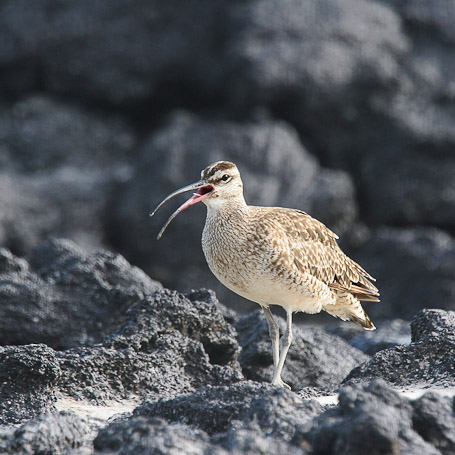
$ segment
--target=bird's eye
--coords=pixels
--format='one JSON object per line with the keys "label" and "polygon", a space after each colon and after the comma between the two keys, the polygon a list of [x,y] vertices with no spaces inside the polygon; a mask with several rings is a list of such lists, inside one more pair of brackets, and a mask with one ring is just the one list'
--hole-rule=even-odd
{"label": "bird's eye", "polygon": [[221,179],[222,181],[227,182],[225,181],[229,180],[230,176],[228,174],[224,174]]}

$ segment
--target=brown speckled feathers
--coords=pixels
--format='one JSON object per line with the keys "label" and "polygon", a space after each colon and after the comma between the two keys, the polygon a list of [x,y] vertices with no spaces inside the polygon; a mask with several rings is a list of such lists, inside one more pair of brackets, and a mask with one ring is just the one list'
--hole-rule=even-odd
{"label": "brown speckled feathers", "polygon": [[304,212],[299,210],[276,207],[270,208],[256,207],[259,211],[259,217],[257,221],[257,235],[263,238],[269,236],[276,255],[276,260],[284,264],[287,268],[293,265],[301,272],[310,274],[330,287],[329,288],[347,291],[359,300],[378,302],[378,289],[370,282],[375,279],[370,275],[359,265],[343,253],[335,240],[339,237],[320,222]]}

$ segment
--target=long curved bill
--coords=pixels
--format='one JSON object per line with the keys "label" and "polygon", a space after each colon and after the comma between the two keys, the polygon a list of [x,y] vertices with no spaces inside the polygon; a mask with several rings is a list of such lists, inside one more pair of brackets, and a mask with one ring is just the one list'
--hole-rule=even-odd
{"label": "long curved bill", "polygon": [[214,187],[203,180],[199,181],[194,183],[186,186],[175,191],[168,195],[154,210],[149,213],[149,216],[154,216],[158,209],[171,199],[180,194],[190,191],[198,190],[196,193],[176,210],[169,218],[163,227],[158,234],[157,239],[159,240],[168,226],[175,217],[180,213],[189,207],[209,197]]}

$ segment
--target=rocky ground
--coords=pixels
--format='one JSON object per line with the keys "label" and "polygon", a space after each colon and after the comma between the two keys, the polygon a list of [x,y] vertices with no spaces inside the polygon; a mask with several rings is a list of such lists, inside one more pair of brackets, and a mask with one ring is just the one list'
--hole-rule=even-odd
{"label": "rocky ground", "polygon": [[[414,1],[410,0],[197,0],[79,0],[3,0],[0,9],[0,453],[33,454],[293,454],[455,454],[455,326],[455,26],[455,0]],[[218,158],[236,162],[242,174],[248,203],[297,207],[320,219],[339,235],[342,248],[376,277],[382,303],[365,305],[379,330],[371,333],[322,315],[296,318],[295,338],[283,376],[293,391],[277,389],[269,385],[272,361],[266,323],[255,305],[238,298],[221,286],[208,270],[199,243],[205,213],[201,203],[180,216],[159,242],[154,238],[173,207],[166,207],[152,220],[147,213],[170,192],[197,179],[202,168]]]}
{"label": "rocky ground", "polygon": [[[213,292],[203,289],[184,294],[166,289],[119,255],[103,251],[87,252],[68,240],[53,240],[40,245],[26,257],[17,257],[4,248],[1,252],[0,290],[2,331],[6,346],[0,348],[0,449],[2,453],[32,454],[182,454],[267,454],[272,453],[333,454],[451,454],[455,449],[455,355],[455,311],[423,310],[411,322],[411,340],[407,324],[397,323],[380,325],[377,337],[336,323],[327,329],[295,326],[295,337],[282,378],[291,385],[292,391],[270,386],[272,360],[267,325],[260,310],[241,316],[220,303]],[[74,324],[64,325],[70,319]]]}

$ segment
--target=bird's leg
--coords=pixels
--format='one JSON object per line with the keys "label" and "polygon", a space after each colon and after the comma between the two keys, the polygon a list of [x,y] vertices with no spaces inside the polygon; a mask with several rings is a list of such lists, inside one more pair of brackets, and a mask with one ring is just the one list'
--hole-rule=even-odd
{"label": "bird's leg", "polygon": [[268,323],[269,329],[269,333],[272,343],[273,360],[274,368],[273,375],[275,375],[276,370],[278,366],[279,358],[279,327],[275,320],[269,307],[262,306],[262,308],[265,316]]}
{"label": "bird's leg", "polygon": [[276,385],[289,388],[290,390],[290,386],[283,382],[281,378],[281,372],[283,368],[288,351],[293,339],[292,330],[292,311],[287,311],[287,326],[286,331],[283,338],[283,345],[281,349],[281,354],[279,360],[278,365],[275,370],[272,382],[273,385]]}

